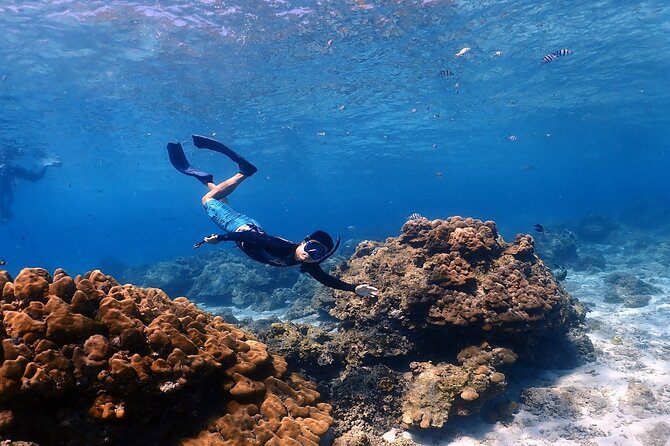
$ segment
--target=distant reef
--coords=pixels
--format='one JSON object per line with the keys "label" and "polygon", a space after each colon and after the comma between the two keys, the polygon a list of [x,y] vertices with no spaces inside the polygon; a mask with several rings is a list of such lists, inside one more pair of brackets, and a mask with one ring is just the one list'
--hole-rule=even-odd
{"label": "distant reef", "polygon": [[[178,258],[153,264],[139,265],[125,269],[120,276],[122,281],[144,287],[158,287],[171,296],[187,296],[190,300],[204,308],[216,309],[222,307],[235,307],[241,309],[248,309],[259,312],[277,310],[286,311],[287,317],[291,319],[312,315],[318,311],[309,305],[315,295],[323,292],[323,287],[317,282],[306,274],[300,274],[298,268],[280,268],[268,266],[252,260],[240,253],[233,245],[223,248],[216,248],[194,256]],[[325,270],[348,259],[340,255],[335,255],[324,264]],[[225,315],[230,322],[238,322],[231,319],[232,311]]]}
{"label": "distant reef", "polygon": [[293,300],[299,296],[299,290],[292,290],[301,275],[296,268],[277,268],[261,264],[239,254],[231,247],[221,249],[217,247],[203,254],[147,265],[137,266],[126,269],[121,275],[122,280],[140,286],[158,287],[171,296],[187,296],[198,303],[216,306],[235,306],[241,308],[251,307],[258,311],[271,310],[284,307],[287,300]]}
{"label": "distant reef", "polygon": [[[504,242],[493,222],[453,216],[445,220],[408,220],[398,237],[360,243],[352,257],[335,268],[333,274],[351,283],[369,283],[381,289],[379,296],[364,298],[355,294],[321,288],[302,300],[321,315],[320,326],[274,321],[256,321],[242,328],[205,312],[182,296],[171,300],[161,289],[122,285],[98,270],[72,278],[60,269],[52,275],[40,268],[23,269],[15,279],[1,271],[2,308],[0,384],[0,439],[34,441],[40,444],[159,444],[253,446],[266,444],[314,446],[331,442],[339,446],[383,445],[382,435],[390,429],[425,430],[444,426],[451,418],[483,412],[490,421],[511,418],[518,404],[504,393],[515,377],[515,366],[569,368],[593,358],[593,348],[584,332],[584,308],[562,288],[534,250],[534,239],[521,234],[511,243]],[[287,289],[311,290],[302,280],[292,284],[287,275]],[[201,276],[188,261],[183,266],[193,278]],[[243,281],[245,293],[252,294],[253,280]],[[264,281],[261,292],[273,294]]]}

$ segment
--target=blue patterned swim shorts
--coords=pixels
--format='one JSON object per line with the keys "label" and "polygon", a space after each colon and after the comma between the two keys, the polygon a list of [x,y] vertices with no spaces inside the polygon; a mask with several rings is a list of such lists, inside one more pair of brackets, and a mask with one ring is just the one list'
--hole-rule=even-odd
{"label": "blue patterned swim shorts", "polygon": [[260,228],[260,225],[253,219],[232,209],[229,205],[216,199],[209,199],[204,206],[207,211],[210,218],[220,227],[225,231],[229,233],[236,232],[241,227],[245,225],[253,225]]}

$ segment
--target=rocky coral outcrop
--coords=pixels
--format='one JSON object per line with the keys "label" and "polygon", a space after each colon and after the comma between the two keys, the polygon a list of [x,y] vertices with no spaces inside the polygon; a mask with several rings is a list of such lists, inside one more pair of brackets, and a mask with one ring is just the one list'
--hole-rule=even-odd
{"label": "rocky coral outcrop", "polygon": [[583,315],[577,305],[557,282],[549,271],[534,253],[534,241],[529,235],[519,235],[513,243],[507,243],[499,236],[494,222],[483,222],[469,218],[453,217],[446,220],[411,219],[403,227],[400,237],[387,239],[384,244],[369,242],[360,245],[346,269],[342,271],[342,279],[355,283],[373,283],[381,288],[380,297],[375,301],[338,292],[335,308],[330,311],[333,316],[354,326],[370,324],[380,320],[387,320],[411,330],[441,327],[463,331],[487,333],[528,333],[534,331],[563,330],[567,324],[579,322]]}
{"label": "rocky coral outcrop", "polygon": [[[450,417],[474,414],[507,387],[509,366],[516,361],[564,367],[589,357],[594,348],[583,334],[584,311],[579,303],[568,295],[534,251],[534,240],[529,235],[520,235],[511,243],[507,243],[498,235],[495,223],[453,216],[446,220],[411,219],[403,226],[401,235],[382,242],[367,241],[360,244],[349,262],[340,266],[334,274],[351,283],[370,283],[380,288],[379,297],[360,297],[352,293],[336,291],[329,297],[321,297],[321,306],[337,321],[318,328],[276,322],[259,335],[270,347],[290,357],[291,363],[306,370],[322,383],[334,408],[333,415],[338,422],[335,431],[343,443],[378,444],[382,432],[395,427],[423,429],[442,426]],[[508,400],[488,409],[491,418],[507,418],[519,405]],[[351,432],[368,432],[363,436],[351,436]]]}
{"label": "rocky coral outcrop", "polygon": [[330,405],[321,402],[315,384],[296,374],[287,374],[287,362],[249,334],[200,310],[185,298],[170,299],[160,289],[145,289],[118,283],[98,270],[72,278],[60,269],[52,276],[41,268],[29,268],[21,271],[14,281],[5,271],[0,271],[1,306],[0,311],[0,436],[7,439],[66,445],[101,444],[267,445],[296,444],[316,446],[331,424]]}

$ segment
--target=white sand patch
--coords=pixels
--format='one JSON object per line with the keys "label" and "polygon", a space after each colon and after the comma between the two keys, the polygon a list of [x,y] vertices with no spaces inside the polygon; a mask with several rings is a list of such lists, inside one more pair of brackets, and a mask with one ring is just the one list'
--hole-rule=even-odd
{"label": "white sand patch", "polygon": [[198,303],[198,306],[204,310],[215,315],[224,315],[228,313],[232,313],[234,317],[239,320],[248,319],[254,320],[267,319],[275,317],[281,320],[285,319],[286,308],[281,308],[273,310],[263,311],[258,311],[251,308],[251,306],[246,308],[240,308],[232,306],[209,306],[205,304]]}

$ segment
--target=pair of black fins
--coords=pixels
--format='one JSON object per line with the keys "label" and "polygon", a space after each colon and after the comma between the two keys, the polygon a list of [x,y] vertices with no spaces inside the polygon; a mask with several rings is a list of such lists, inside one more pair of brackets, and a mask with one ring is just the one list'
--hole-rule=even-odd
{"label": "pair of black fins", "polygon": [[[257,172],[257,168],[243,157],[225,145],[213,139],[198,135],[193,135],[192,138],[195,146],[202,149],[209,149],[224,154],[233,161],[238,164],[240,173],[246,176],[250,176]],[[190,165],[185,155],[182,147],[180,143],[168,143],[167,148],[170,160],[174,168],[186,175],[194,177],[204,184],[213,182],[213,175],[196,169]]]}

